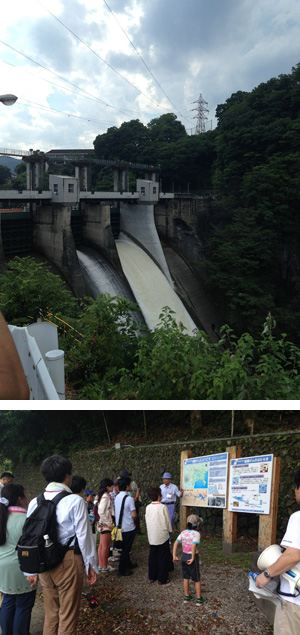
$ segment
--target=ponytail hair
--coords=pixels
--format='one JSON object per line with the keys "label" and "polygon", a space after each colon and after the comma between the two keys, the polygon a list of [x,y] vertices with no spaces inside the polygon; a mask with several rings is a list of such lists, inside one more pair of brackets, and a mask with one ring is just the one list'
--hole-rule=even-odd
{"label": "ponytail hair", "polygon": [[7,499],[8,505],[0,503],[0,546],[4,545],[6,541],[7,524],[9,512],[8,509],[9,506],[15,506],[20,498],[24,498],[25,496],[24,488],[22,485],[10,483],[2,488],[1,493],[1,497]]}

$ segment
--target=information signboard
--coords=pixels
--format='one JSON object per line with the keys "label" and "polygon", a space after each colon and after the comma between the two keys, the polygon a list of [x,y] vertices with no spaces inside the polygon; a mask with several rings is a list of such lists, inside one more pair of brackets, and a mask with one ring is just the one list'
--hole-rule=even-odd
{"label": "information signboard", "polygon": [[228,452],[224,453],[192,458],[184,459],[183,464],[183,482],[182,487],[184,491],[182,498],[182,504],[188,506],[226,508],[226,502],[227,479],[228,463]]}
{"label": "information signboard", "polygon": [[270,502],[272,478],[273,460],[273,454],[244,458],[232,459],[230,465],[229,494],[228,511],[246,512],[251,513],[266,514],[270,514]]}

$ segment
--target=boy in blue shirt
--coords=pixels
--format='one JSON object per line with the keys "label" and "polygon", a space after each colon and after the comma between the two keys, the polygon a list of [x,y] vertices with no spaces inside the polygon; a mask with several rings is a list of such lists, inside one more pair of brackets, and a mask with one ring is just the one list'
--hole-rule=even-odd
{"label": "boy in blue shirt", "polygon": [[177,550],[178,543],[182,545],[182,557],[181,561],[182,565],[183,582],[184,590],[184,602],[187,603],[193,599],[194,599],[194,595],[190,595],[189,586],[189,581],[191,578],[195,585],[196,593],[196,604],[200,606],[202,604],[206,601],[206,598],[201,595],[200,571],[198,549],[200,542],[199,526],[202,519],[198,516],[193,514],[187,517],[187,529],[180,534],[174,543],[173,550],[173,559],[174,563],[178,563]]}

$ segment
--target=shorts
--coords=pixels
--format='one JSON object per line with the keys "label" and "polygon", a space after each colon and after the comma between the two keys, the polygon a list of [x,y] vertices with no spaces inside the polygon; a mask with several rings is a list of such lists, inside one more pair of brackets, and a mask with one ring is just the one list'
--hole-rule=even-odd
{"label": "shorts", "polygon": [[182,554],[182,562],[181,560],[182,568],[182,574],[184,579],[190,579],[194,582],[199,582],[200,580],[200,571],[199,556],[197,553],[195,556],[194,562],[191,564],[187,564],[186,560],[190,560],[192,556],[191,554]]}

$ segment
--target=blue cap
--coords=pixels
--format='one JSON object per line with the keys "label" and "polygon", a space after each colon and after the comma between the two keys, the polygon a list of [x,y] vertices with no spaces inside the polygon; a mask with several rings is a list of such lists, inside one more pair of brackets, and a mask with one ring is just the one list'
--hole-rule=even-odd
{"label": "blue cap", "polygon": [[170,473],[169,472],[165,472],[162,477],[164,479],[170,479],[172,478]]}
{"label": "blue cap", "polygon": [[90,494],[95,495],[93,491],[89,489],[90,490],[86,490],[85,495],[87,496],[88,495],[92,495]]}

